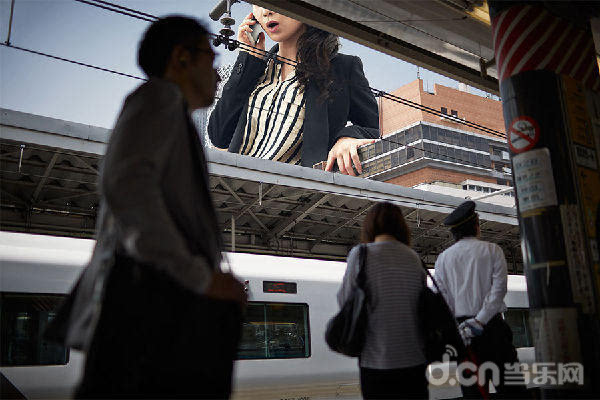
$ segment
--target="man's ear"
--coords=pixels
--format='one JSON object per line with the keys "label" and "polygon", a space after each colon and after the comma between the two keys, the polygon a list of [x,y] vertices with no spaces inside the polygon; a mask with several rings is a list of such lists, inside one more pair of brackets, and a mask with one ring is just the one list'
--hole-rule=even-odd
{"label": "man's ear", "polygon": [[191,55],[189,51],[181,45],[178,45],[173,49],[170,60],[170,63],[175,69],[184,68],[188,65],[191,60]]}

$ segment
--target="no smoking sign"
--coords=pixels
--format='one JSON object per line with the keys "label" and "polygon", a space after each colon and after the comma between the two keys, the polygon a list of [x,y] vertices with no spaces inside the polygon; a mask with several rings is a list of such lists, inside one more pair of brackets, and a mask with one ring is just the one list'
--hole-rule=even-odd
{"label": "no smoking sign", "polygon": [[530,117],[526,116],[519,116],[512,121],[509,128],[508,137],[508,142],[511,149],[514,153],[521,153],[531,149],[538,142],[540,135],[540,129],[538,123]]}

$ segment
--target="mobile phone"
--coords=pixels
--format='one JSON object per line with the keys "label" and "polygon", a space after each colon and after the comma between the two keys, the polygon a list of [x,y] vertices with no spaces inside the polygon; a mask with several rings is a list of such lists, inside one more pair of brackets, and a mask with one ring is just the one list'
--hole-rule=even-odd
{"label": "mobile phone", "polygon": [[252,45],[255,46],[258,40],[259,34],[264,31],[262,27],[258,21],[254,17],[252,20],[257,22],[253,25],[249,26],[252,30],[252,32],[246,32],[247,36],[249,39]]}

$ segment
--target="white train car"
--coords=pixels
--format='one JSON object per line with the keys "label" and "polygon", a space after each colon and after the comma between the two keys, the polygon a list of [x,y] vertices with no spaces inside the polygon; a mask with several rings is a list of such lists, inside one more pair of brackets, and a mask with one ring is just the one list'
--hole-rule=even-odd
{"label": "white train car", "polygon": [[[236,253],[227,255],[232,271],[248,284],[249,303],[234,374],[234,399],[305,399],[360,398],[357,361],[331,352],[324,341],[324,329],[329,318],[337,312],[336,294],[345,270],[345,263]],[[0,232],[0,305],[1,321],[0,372],[4,387],[8,384],[27,398],[66,398],[70,396],[80,377],[84,359],[81,353],[44,341],[40,334],[53,315],[53,309],[70,289],[90,257],[94,244],[91,240]],[[522,276],[509,276],[509,292],[505,300],[509,308],[506,317],[512,327],[521,360],[531,361],[533,355],[527,321],[528,316],[526,286]],[[460,398],[460,387],[456,386],[430,387],[430,398]]]}

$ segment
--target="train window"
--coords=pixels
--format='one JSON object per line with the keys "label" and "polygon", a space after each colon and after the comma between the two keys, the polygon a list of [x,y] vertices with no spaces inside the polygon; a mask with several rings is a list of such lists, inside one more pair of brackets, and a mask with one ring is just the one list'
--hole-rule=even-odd
{"label": "train window", "polygon": [[294,358],[310,358],[310,336],[307,304],[279,303],[249,302],[242,330],[242,336],[238,350],[237,359],[271,359]]}
{"label": "train window", "polygon": [[48,324],[54,317],[56,308],[65,297],[61,295],[51,295],[8,293],[1,293],[0,298],[0,336],[2,340],[0,344],[0,366],[61,365],[68,364],[69,350],[60,344],[44,339],[43,333]]}
{"label": "train window", "polygon": [[533,345],[529,322],[529,309],[509,308],[505,313],[505,320],[511,328],[513,335],[513,345],[518,348],[521,347],[532,347]]}

